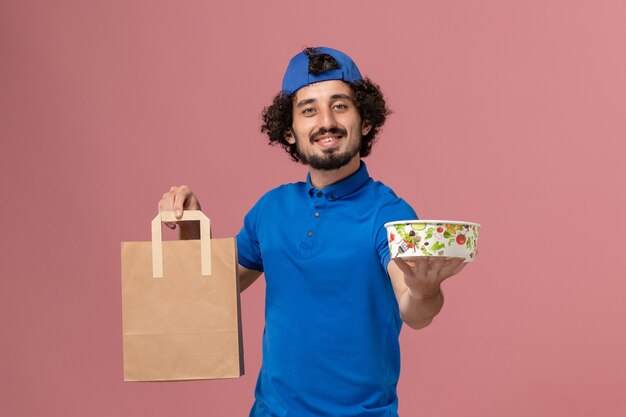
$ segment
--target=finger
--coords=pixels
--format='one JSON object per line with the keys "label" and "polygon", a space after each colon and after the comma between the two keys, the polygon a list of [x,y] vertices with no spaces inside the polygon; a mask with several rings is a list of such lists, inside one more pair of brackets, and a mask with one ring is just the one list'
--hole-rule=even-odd
{"label": "finger", "polygon": [[167,198],[169,194],[168,192],[164,193],[158,203],[158,212],[164,211],[166,206]]}
{"label": "finger", "polygon": [[454,275],[454,271],[458,266],[464,262],[464,258],[460,258],[454,257],[456,258],[450,258],[446,259],[445,263],[440,272],[441,275],[447,278],[448,277]]}
{"label": "finger", "polygon": [[429,265],[429,266],[428,270],[426,274],[427,278],[431,279],[432,280],[437,280],[440,276],[440,272],[445,263],[445,258],[437,257],[438,258],[433,258]]}
{"label": "finger", "polygon": [[393,258],[393,260],[401,271],[406,274],[411,274],[412,270],[409,264],[402,259],[403,258],[395,257],[397,258]]}
{"label": "finger", "polygon": [[469,263],[470,262],[464,262],[464,260],[463,260],[460,265],[459,265],[452,271],[452,275],[455,275],[461,272]]}
{"label": "finger", "polygon": [[428,257],[419,257],[415,262],[416,266],[415,268],[417,273],[421,276],[426,276],[429,266],[430,258]]}
{"label": "finger", "polygon": [[164,193],[160,201],[159,202],[159,212],[164,211],[173,211],[173,207],[174,199],[177,189],[176,187],[172,187],[168,192]]}
{"label": "finger", "polygon": [[183,214],[185,207],[185,203],[191,193],[188,187],[184,186],[179,187],[174,196],[173,207],[175,214],[176,218],[181,218]]}
{"label": "finger", "polygon": [[[161,199],[158,204],[158,209],[159,213],[165,211],[173,211],[173,206],[174,196],[177,190],[177,187],[171,187],[169,191],[163,194]],[[176,222],[165,222],[164,224],[169,228],[173,230],[176,229]]]}

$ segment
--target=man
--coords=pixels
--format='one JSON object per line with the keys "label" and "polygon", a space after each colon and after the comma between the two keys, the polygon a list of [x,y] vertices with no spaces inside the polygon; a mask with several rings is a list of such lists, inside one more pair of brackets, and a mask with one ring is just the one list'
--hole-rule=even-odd
{"label": "man", "polygon": [[[439,286],[443,280],[461,271],[463,259],[426,259],[410,264],[398,259],[391,260],[384,225],[387,221],[417,219],[414,210],[383,183],[372,181],[361,158],[369,154],[379,128],[384,124],[388,111],[378,86],[363,78],[354,62],[342,52],[328,48],[308,48],[291,59],[283,79],[282,90],[264,111],[262,131],[268,135],[271,144],[280,144],[294,159],[310,166],[306,182],[283,185],[265,194],[247,214],[237,240],[241,289],[247,288],[264,272],[266,281],[266,323],[263,339],[263,362],[256,386],[254,403],[250,415],[255,417],[284,416],[397,416],[396,387],[400,371],[399,333],[403,322],[415,329],[427,326],[441,309],[444,300]],[[173,187],[159,202],[159,210],[175,210],[179,217],[184,209],[201,209],[198,200],[188,187]],[[199,238],[199,226],[180,222],[181,239]]]}

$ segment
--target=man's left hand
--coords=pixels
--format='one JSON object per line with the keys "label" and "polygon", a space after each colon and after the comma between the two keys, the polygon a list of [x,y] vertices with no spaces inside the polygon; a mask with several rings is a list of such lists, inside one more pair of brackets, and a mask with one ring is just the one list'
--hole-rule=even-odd
{"label": "man's left hand", "polygon": [[440,291],[441,283],[448,278],[457,274],[468,264],[464,262],[464,258],[431,257],[421,257],[414,261],[405,261],[400,258],[392,259],[403,273],[405,283],[412,297],[416,299],[426,299],[436,296]]}

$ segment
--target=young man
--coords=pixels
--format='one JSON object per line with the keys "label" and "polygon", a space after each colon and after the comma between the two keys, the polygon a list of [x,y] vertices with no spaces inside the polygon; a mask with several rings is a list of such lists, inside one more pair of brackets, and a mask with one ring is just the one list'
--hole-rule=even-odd
{"label": "young man", "polygon": [[[264,111],[262,131],[267,134],[272,144],[280,144],[294,159],[310,166],[306,182],[283,185],[266,193],[247,214],[237,240],[242,291],[264,273],[266,282],[266,323],[263,338],[263,361],[255,392],[255,402],[249,416],[259,417],[280,416],[310,417],[315,416],[397,416],[398,401],[396,391],[400,368],[399,333],[403,322],[415,329],[427,326],[442,307],[441,282],[464,268],[463,259],[426,259],[410,264],[390,257],[384,224],[389,221],[416,219],[415,211],[388,187],[371,179],[361,158],[369,154],[379,128],[384,124],[388,111],[378,86],[363,78],[354,62],[342,52],[328,48],[308,48],[291,59],[283,80],[282,91]],[[174,210],[181,216],[184,209],[201,209],[198,200],[188,187],[173,187],[159,202],[159,210]],[[199,238],[199,226],[181,222],[181,239]]]}

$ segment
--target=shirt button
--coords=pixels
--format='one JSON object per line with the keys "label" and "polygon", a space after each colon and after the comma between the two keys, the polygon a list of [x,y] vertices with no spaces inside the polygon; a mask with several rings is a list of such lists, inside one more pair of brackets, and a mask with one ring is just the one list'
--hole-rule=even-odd
{"label": "shirt button", "polygon": [[310,230],[307,234],[307,236],[311,237],[313,234]]}
{"label": "shirt button", "polygon": [[335,196],[333,195],[331,195],[330,198],[331,200],[335,200]]}
{"label": "shirt button", "polygon": [[316,194],[318,198],[321,197],[322,197],[323,193],[321,192],[317,192],[317,194]]}
{"label": "shirt button", "polygon": [[316,212],[315,215],[316,218],[319,218],[320,217],[320,213],[318,212]]}

